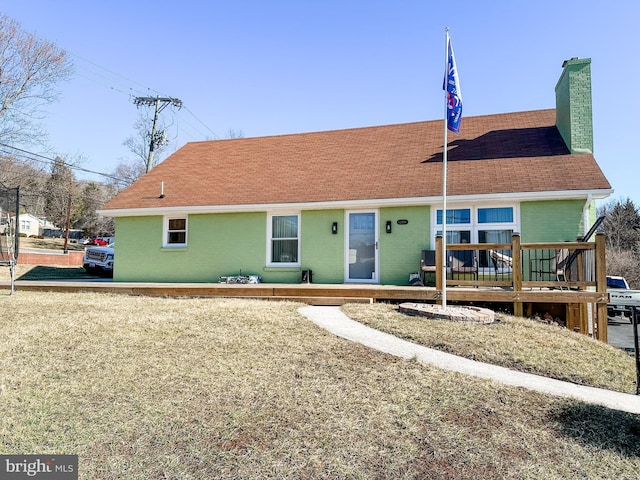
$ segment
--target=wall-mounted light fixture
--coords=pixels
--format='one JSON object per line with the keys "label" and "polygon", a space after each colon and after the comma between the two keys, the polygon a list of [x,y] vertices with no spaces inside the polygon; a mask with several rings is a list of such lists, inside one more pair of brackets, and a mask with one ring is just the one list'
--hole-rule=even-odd
{"label": "wall-mounted light fixture", "polygon": [[331,226],[331,233],[333,234],[337,234],[338,232],[338,224],[337,222],[333,222]]}
{"label": "wall-mounted light fixture", "polygon": [[387,222],[386,220],[386,225],[385,230],[386,228],[386,233],[388,233],[388,234],[392,232],[392,223],[389,219]]}

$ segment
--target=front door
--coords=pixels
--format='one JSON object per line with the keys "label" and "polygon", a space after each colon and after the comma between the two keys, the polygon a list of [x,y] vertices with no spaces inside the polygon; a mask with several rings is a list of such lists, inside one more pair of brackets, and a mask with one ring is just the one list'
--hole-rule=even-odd
{"label": "front door", "polygon": [[345,282],[379,283],[378,262],[378,220],[376,211],[359,211],[357,212],[347,212],[347,224],[345,272]]}

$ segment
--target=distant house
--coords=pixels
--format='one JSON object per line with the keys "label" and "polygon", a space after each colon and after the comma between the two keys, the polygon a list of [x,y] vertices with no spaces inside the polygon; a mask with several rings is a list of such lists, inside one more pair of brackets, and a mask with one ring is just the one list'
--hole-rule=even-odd
{"label": "distant house", "polygon": [[[51,238],[63,238],[66,234],[65,230],[57,227],[52,223],[45,219],[37,217],[28,213],[21,213],[19,216],[19,233],[27,237],[34,237],[41,236]],[[82,238],[82,230],[70,229],[69,232],[69,238],[78,239]],[[15,216],[12,216],[10,220],[15,224]]]}
{"label": "distant house", "polygon": [[[303,270],[312,270],[314,283],[375,283],[405,285],[419,264],[422,249],[432,248],[442,223],[443,121],[439,120],[413,123],[298,134],[189,143],[102,207],[100,214],[115,218],[117,238],[114,281],[211,282],[222,276],[241,272],[260,275],[265,282],[299,282]],[[596,200],[609,196],[613,190],[593,157],[590,59],[573,59],[566,62],[556,88],[556,109],[464,117],[460,135],[450,135],[448,159],[448,242],[508,242],[513,232],[520,232],[523,242],[552,241],[574,241],[586,232],[595,219]]]}
{"label": "distant house", "polygon": [[[32,236],[36,237],[40,235],[42,226],[42,220],[30,214],[26,213],[21,213],[19,216],[19,228],[18,232],[24,236],[30,237]],[[15,222],[15,217],[16,216],[12,217],[12,222]]]}

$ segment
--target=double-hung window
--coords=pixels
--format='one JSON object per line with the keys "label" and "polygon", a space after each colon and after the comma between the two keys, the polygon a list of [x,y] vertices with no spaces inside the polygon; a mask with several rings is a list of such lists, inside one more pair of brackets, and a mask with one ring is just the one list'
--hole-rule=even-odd
{"label": "double-hung window", "polygon": [[268,264],[276,266],[299,266],[300,250],[300,227],[299,229],[300,218],[300,214],[289,214],[287,215],[270,215],[268,227]]}
{"label": "double-hung window", "polygon": [[[471,221],[471,216],[472,210],[469,208],[463,208],[461,209],[447,209],[446,223],[447,225],[447,234],[446,243],[471,243],[472,238]],[[442,223],[442,209],[437,210],[437,225],[440,227],[437,231],[438,235],[442,233],[441,229]]]}
{"label": "double-hung window", "polygon": [[[478,243],[511,243],[512,234],[515,230],[514,211],[514,207],[498,207],[494,208],[477,208],[477,226]],[[486,250],[480,253],[480,266],[491,266],[491,260],[488,258]],[[512,256],[511,252],[507,250],[497,250],[497,253],[501,255]]]}
{"label": "double-hung window", "polygon": [[477,208],[478,237],[478,243],[510,243],[512,234],[513,234],[515,225],[514,220],[514,212],[512,207],[502,207],[498,208]]}
{"label": "double-hung window", "polygon": [[164,229],[163,247],[187,247],[187,216],[183,217],[165,217],[164,225]]}
{"label": "double-hung window", "polygon": [[[510,205],[497,207],[475,207],[448,209],[446,218],[447,228],[446,243],[510,243],[513,232],[518,231],[517,206]],[[442,234],[442,209],[437,209],[436,216],[435,234]],[[490,267],[490,261],[486,251],[481,251],[479,257],[479,267]],[[498,250],[500,254],[511,255],[510,251]]]}

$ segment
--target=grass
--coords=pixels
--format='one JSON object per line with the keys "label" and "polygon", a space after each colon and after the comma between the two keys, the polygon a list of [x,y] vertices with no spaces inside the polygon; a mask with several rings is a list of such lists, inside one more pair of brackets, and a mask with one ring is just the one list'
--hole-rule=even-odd
{"label": "grass", "polygon": [[90,279],[105,278],[98,275],[89,274],[81,267],[39,266],[28,266],[33,268],[26,269],[20,274],[16,275],[16,280],[42,281],[55,280],[77,281]]}
{"label": "grass", "polygon": [[575,383],[630,393],[636,393],[635,365],[633,358],[621,350],[569,330],[564,327],[496,313],[497,322],[490,324],[472,324],[428,319],[424,317],[406,315],[399,312],[396,306],[380,303],[375,305],[350,304],[342,307],[346,314],[352,318],[377,329],[425,346],[468,358],[516,370],[545,376]]}
{"label": "grass", "polygon": [[[82,267],[66,266],[51,266],[33,265],[17,264],[15,274],[15,280],[43,281],[54,280],[80,281],[90,279],[106,278],[101,276],[89,274]],[[10,272],[8,267],[5,266],[0,269],[0,282],[10,282]]]}
{"label": "grass", "polygon": [[[89,275],[82,267],[62,266],[43,266],[29,265],[18,263],[15,273],[15,280],[45,281],[52,280],[66,280],[70,281],[102,278],[96,275]],[[45,239],[31,238],[20,238],[20,251],[25,251],[26,249],[43,250],[56,250],[63,251],[64,239],[44,238]],[[0,282],[10,282],[10,271],[7,266],[3,266],[0,270]],[[69,243],[67,249],[71,251],[82,251],[88,246],[75,243]]]}
{"label": "grass", "polygon": [[[300,316],[295,303],[222,299],[147,298],[100,294],[18,293],[0,295],[0,453],[54,453],[79,454],[80,479],[371,479],[636,478],[640,467],[640,420],[637,416],[538,394],[394,358],[332,336]],[[578,359],[589,339],[582,337],[572,346]],[[379,316],[378,306],[371,307],[371,316]]]}
{"label": "grass", "polygon": [[[46,238],[24,237],[19,238],[19,246],[20,250],[25,249],[31,249],[64,250],[64,246],[65,238]],[[67,250],[72,251],[84,251],[87,245],[80,244],[75,240],[70,239],[67,243]]]}

